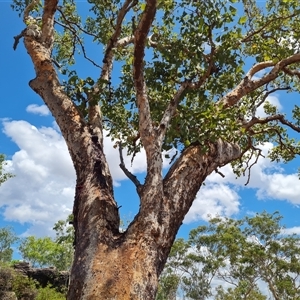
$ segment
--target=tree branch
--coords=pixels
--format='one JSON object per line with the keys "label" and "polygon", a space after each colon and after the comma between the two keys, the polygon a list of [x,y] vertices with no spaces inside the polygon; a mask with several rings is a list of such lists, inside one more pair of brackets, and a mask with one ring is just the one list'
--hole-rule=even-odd
{"label": "tree branch", "polygon": [[184,92],[189,85],[188,81],[181,84],[181,85],[177,91],[173,98],[170,102],[166,110],[165,111],[163,116],[160,122],[159,129],[159,144],[162,144],[165,134],[173,116],[174,116],[177,107],[181,99],[181,97]]}
{"label": "tree branch", "polygon": [[277,91],[282,90],[288,90],[291,88],[288,86],[286,87],[280,87],[272,89],[273,90],[266,91],[262,98],[255,106],[256,109],[262,105],[266,100],[269,95]]}
{"label": "tree branch", "polygon": [[[61,8],[63,7],[58,6],[57,9],[60,13],[67,24],[71,24],[75,26],[81,31],[86,34],[94,37],[97,38],[98,36],[87,31],[83,28],[80,26],[75,22],[68,20],[64,13],[63,12]],[[55,20],[56,23],[64,27],[65,25],[61,23],[60,22]],[[67,28],[69,28],[68,26]]]}
{"label": "tree branch", "polygon": [[123,143],[119,142],[119,151],[120,161],[121,163],[119,165],[121,169],[122,169],[124,173],[135,185],[139,194],[140,194],[142,187],[143,187],[135,175],[134,175],[126,168],[123,157],[122,148],[122,144]]}
{"label": "tree branch", "polygon": [[134,47],[133,75],[133,77],[136,91],[137,105],[139,113],[139,128],[141,141],[146,151],[148,159],[149,157],[148,149],[154,141],[154,135],[152,122],[150,112],[149,100],[148,99],[143,71],[144,71],[144,66],[145,46],[147,39],[148,34],[156,13],[156,9],[157,1],[146,0],[146,6],[141,18],[141,19],[135,32]]}
{"label": "tree branch", "polygon": [[[207,145],[209,149],[207,153],[203,153],[203,146],[199,144],[195,143],[185,149],[180,156],[174,163],[169,170],[163,181],[164,192],[168,201],[168,202],[161,205],[168,208],[170,216],[176,215],[176,219],[181,222],[191,206],[201,185],[209,174],[215,170],[240,157],[241,153],[239,146],[223,141],[220,139],[215,142]],[[177,226],[176,221],[172,220],[173,226]],[[177,194],[173,194],[175,190]]]}
{"label": "tree branch", "polygon": [[25,36],[24,35],[26,31],[26,29],[25,29],[18,35],[14,36],[14,40],[15,40],[13,45],[13,49],[16,50],[17,47],[21,38]]}
{"label": "tree branch", "polygon": [[[257,89],[262,86],[268,83],[277,78],[280,72],[288,66],[298,62],[300,62],[300,53],[296,53],[276,63],[272,61],[268,61],[256,64],[251,68],[242,81],[238,84],[236,88],[235,88],[225,96],[219,100],[219,103],[223,103],[225,108],[230,107],[236,104],[241,98]],[[252,78],[256,73],[269,67],[273,67],[270,72],[265,75],[257,80],[253,80]]]}
{"label": "tree branch", "polygon": [[251,32],[240,41],[243,42],[247,42],[251,41],[251,38],[256,35],[264,31],[264,29],[265,29],[274,22],[280,20],[284,21],[285,20],[290,19],[298,15],[298,12],[284,17],[282,16],[276,17],[268,21],[262,26],[258,29],[254,31]]}
{"label": "tree branch", "polygon": [[130,36],[128,36],[121,39],[117,41],[115,46],[117,47],[121,47],[122,48],[134,42],[134,36],[132,35]]}
{"label": "tree branch", "polygon": [[[119,10],[116,22],[115,30],[107,45],[103,61],[103,65],[101,74],[99,78],[108,82],[109,82],[111,74],[113,61],[113,49],[116,45],[119,37],[121,33],[123,19],[127,13],[137,2],[130,0],[126,0],[121,9]],[[101,111],[99,105],[94,99],[99,92],[99,85],[97,82],[94,87],[92,92],[90,93],[89,98],[88,118],[91,129],[98,137],[99,141],[103,144],[103,137],[102,118]]]}
{"label": "tree branch", "polygon": [[285,119],[284,115],[278,114],[277,115],[269,116],[265,118],[259,118],[255,117],[245,124],[244,123],[244,127],[248,130],[256,124],[265,124],[274,121],[278,121],[282,124],[286,125],[292,129],[297,132],[300,132],[300,128],[289,121]]}
{"label": "tree branch", "polygon": [[51,49],[53,45],[54,39],[54,15],[56,11],[58,2],[58,0],[45,0],[44,5],[44,10],[42,18],[42,33],[41,40],[42,42],[46,47]]}

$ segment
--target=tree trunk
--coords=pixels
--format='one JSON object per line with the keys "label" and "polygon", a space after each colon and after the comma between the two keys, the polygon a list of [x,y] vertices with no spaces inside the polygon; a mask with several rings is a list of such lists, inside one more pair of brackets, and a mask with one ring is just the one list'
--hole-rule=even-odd
{"label": "tree trunk", "polygon": [[239,150],[227,143],[220,141],[212,145],[209,155],[202,155],[200,145],[194,145],[186,149],[170,169],[163,183],[163,192],[159,187],[161,182],[157,182],[157,188],[151,186],[147,193],[147,185],[141,195],[141,206],[138,214],[125,232],[121,234],[118,229],[119,222],[118,209],[114,206],[108,205],[111,201],[112,193],[109,185],[95,184],[100,180],[97,172],[92,175],[89,170],[82,170],[88,179],[83,185],[77,185],[76,197],[74,209],[76,236],[76,246],[74,262],[71,273],[71,279],[68,299],[72,300],[99,299],[154,299],[157,290],[158,278],[163,268],[176,235],[185,215],[188,211],[203,181],[217,167],[238,156]]}

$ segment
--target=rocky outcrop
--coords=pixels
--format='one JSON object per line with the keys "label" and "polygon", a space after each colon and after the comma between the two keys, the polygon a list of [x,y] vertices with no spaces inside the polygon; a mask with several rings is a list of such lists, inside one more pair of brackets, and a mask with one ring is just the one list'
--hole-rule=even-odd
{"label": "rocky outcrop", "polygon": [[0,267],[0,299],[3,300],[17,300],[16,294],[12,291],[13,272],[11,269],[7,268]]}
{"label": "rocky outcrop", "polygon": [[37,281],[41,287],[45,287],[50,284],[52,286],[57,290],[61,292],[66,290],[68,286],[69,278],[69,272],[65,271],[59,271],[55,268],[32,268],[29,263],[25,262],[19,262],[14,265],[15,272],[16,271],[28,277]]}
{"label": "rocky outcrop", "polygon": [[18,300],[16,294],[14,292],[10,291],[0,291],[0,299],[3,300]]}

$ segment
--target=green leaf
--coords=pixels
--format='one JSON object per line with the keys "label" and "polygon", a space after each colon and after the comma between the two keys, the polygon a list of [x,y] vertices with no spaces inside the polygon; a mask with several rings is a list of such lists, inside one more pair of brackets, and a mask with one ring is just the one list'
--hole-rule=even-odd
{"label": "green leaf", "polygon": [[247,20],[247,16],[243,16],[239,18],[238,23],[238,24],[243,25],[245,24]]}

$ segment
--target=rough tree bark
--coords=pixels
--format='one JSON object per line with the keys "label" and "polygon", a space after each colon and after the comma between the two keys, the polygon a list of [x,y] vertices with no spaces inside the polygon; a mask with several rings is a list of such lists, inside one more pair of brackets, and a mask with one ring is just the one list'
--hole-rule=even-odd
{"label": "rough tree bark", "polygon": [[[71,279],[68,300],[115,299],[154,299],[157,290],[158,278],[163,268],[177,232],[197,193],[206,177],[214,170],[225,165],[240,156],[240,150],[238,146],[220,140],[207,144],[209,151],[204,155],[200,144],[193,144],[185,149],[163,179],[162,174],[162,145],[166,131],[175,112],[181,95],[187,88],[195,88],[189,82],[183,82],[164,113],[159,126],[155,127],[152,122],[143,73],[144,50],[148,33],[156,12],[156,1],[148,1],[134,36],[134,69],[133,76],[136,92],[136,99],[139,112],[139,133],[147,158],[147,176],[144,185],[137,185],[137,191],[140,197],[140,211],[124,234],[119,231],[120,219],[117,204],[114,199],[111,174],[103,150],[102,121],[99,105],[90,103],[88,121],[84,119],[70,98],[64,93],[51,59],[51,53],[53,45],[54,17],[58,0],[45,0],[41,32],[34,34],[27,28],[23,33],[25,46],[34,64],[36,76],[30,83],[30,87],[40,95],[54,116],[66,142],[75,168],[77,177],[75,201],[73,210],[76,241],[74,262],[71,272]],[[271,63],[257,64],[234,90],[222,99],[226,107],[234,105],[241,97],[276,77],[280,70],[300,57],[294,56],[280,65]],[[110,76],[112,61],[112,49],[118,42],[122,20],[127,12],[135,2],[126,0],[118,15],[116,30],[107,46],[101,78],[106,79]],[[268,67],[274,67],[268,76],[254,81],[252,77],[259,71]],[[24,14],[24,20],[28,17],[29,9]],[[93,91],[98,92],[96,85]]]}

